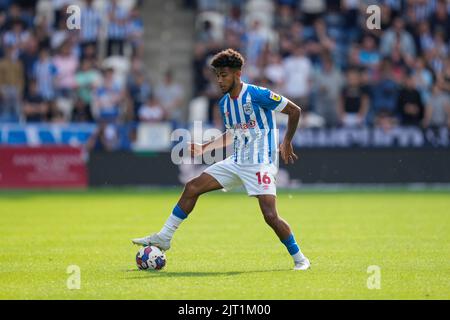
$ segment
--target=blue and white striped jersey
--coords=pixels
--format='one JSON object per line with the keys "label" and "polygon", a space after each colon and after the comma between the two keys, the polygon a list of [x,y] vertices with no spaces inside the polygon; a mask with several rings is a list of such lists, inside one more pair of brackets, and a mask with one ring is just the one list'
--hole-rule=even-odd
{"label": "blue and white striped jersey", "polygon": [[108,39],[121,40],[125,39],[126,35],[127,28],[128,10],[123,7],[119,5],[114,6],[110,4],[107,8],[107,13],[112,15],[116,19],[122,22],[114,21],[108,21]]}
{"label": "blue and white striped jersey", "polygon": [[266,164],[273,163],[278,164],[278,131],[276,127],[275,115],[275,111],[279,112],[284,109],[288,102],[286,98],[274,93],[268,89],[249,84],[243,83],[242,89],[238,97],[234,98],[227,94],[219,101],[220,110],[224,120],[225,128],[233,134],[234,144],[234,152],[233,157],[235,162],[241,164],[255,164],[262,163]]}
{"label": "blue and white striped jersey", "polygon": [[81,40],[84,42],[93,42],[97,40],[101,26],[101,15],[99,11],[94,7],[88,7],[88,6],[83,9],[81,17]]}

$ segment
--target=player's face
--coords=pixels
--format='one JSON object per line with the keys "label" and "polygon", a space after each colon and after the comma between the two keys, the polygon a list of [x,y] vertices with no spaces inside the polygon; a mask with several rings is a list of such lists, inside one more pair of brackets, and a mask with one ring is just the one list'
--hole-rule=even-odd
{"label": "player's face", "polygon": [[240,82],[235,79],[239,79],[239,73],[241,73],[237,70],[234,70],[228,67],[223,67],[225,68],[219,68],[215,71],[218,84],[223,94],[225,94],[231,91],[237,83],[239,83]]}

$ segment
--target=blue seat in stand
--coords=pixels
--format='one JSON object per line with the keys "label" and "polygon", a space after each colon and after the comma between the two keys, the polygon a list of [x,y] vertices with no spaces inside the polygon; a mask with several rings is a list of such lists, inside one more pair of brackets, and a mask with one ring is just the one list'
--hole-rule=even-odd
{"label": "blue seat in stand", "polygon": [[26,134],[24,130],[12,130],[8,132],[7,141],[8,144],[17,145],[27,144],[27,138]]}
{"label": "blue seat in stand", "polygon": [[40,129],[38,133],[39,139],[41,144],[55,144],[56,142],[56,140],[54,136],[51,131],[47,130],[43,129],[45,130]]}

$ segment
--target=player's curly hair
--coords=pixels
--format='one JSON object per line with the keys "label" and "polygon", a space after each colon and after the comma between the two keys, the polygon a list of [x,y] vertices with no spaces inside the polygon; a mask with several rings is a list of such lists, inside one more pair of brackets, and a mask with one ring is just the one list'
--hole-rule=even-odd
{"label": "player's curly hair", "polygon": [[230,48],[217,53],[212,59],[211,62],[211,66],[214,68],[220,68],[227,67],[240,70],[244,64],[244,59],[242,55],[238,52]]}

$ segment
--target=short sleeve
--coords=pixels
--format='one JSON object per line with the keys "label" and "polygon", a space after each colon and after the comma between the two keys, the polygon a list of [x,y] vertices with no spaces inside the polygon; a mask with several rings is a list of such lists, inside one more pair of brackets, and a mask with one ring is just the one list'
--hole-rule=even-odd
{"label": "short sleeve", "polygon": [[263,108],[275,111],[280,112],[284,109],[288,102],[288,99],[280,95],[275,93],[268,89],[263,87],[254,87],[256,91],[254,97],[258,104]]}

